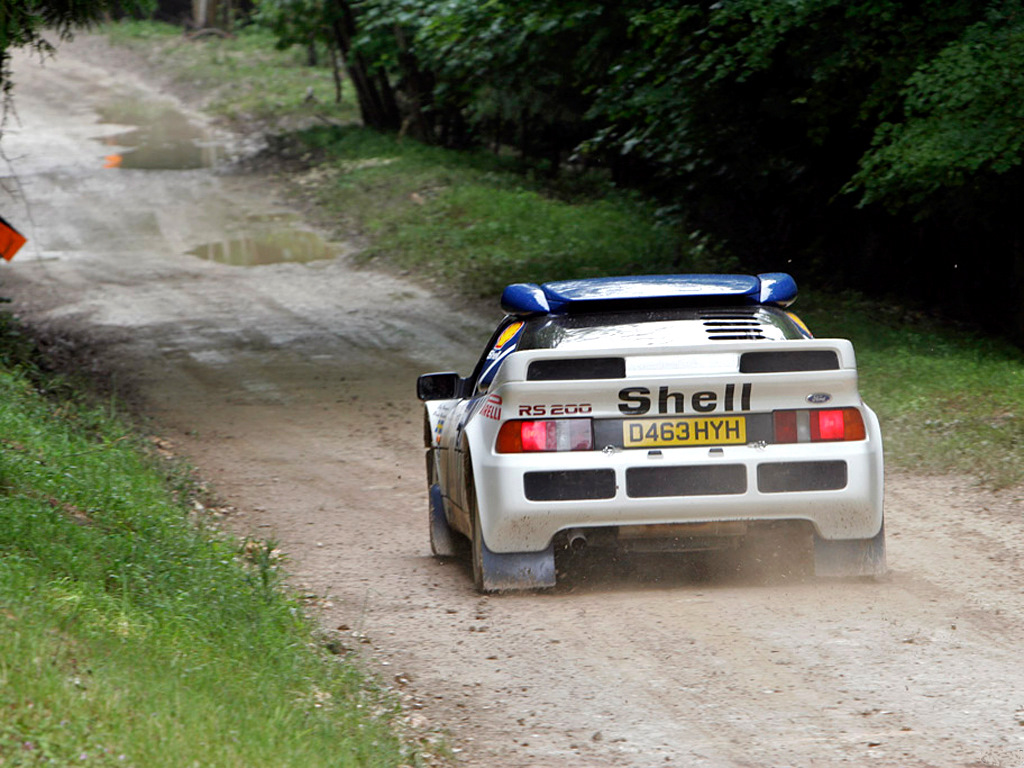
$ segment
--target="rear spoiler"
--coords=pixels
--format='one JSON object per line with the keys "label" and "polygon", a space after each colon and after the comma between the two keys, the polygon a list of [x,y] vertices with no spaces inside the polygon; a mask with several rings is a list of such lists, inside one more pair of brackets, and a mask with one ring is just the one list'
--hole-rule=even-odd
{"label": "rear spoiler", "polygon": [[797,287],[793,278],[785,273],[764,273],[756,276],[700,274],[632,276],[559,281],[542,284],[520,283],[507,286],[502,293],[501,306],[509,314],[519,316],[645,308],[770,305],[788,308],[797,298]]}

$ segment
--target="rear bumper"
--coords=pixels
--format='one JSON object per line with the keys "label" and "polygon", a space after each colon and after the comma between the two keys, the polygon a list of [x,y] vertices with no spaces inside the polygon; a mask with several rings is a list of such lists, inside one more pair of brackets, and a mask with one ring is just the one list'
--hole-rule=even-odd
{"label": "rear bumper", "polygon": [[880,442],[870,440],[861,442],[707,448],[501,455],[485,451],[474,455],[474,473],[484,541],[493,552],[528,552],[547,548],[557,533],[570,528],[741,521],[805,520],[812,524],[817,535],[826,540],[870,539],[882,528],[883,466]]}

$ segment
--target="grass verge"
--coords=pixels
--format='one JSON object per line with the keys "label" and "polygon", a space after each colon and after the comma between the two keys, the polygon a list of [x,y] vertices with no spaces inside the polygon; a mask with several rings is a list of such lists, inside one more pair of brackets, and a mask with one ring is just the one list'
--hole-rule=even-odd
{"label": "grass verge", "polygon": [[218,766],[394,766],[415,764],[418,758],[396,738],[392,720],[397,711],[384,694],[369,687],[354,664],[328,652],[298,603],[281,589],[272,544],[236,541],[204,528],[188,512],[185,475],[170,474],[150,456],[140,438],[113,415],[67,395],[73,389],[13,361],[24,347],[16,330],[5,322],[0,344],[0,586],[0,765]]}

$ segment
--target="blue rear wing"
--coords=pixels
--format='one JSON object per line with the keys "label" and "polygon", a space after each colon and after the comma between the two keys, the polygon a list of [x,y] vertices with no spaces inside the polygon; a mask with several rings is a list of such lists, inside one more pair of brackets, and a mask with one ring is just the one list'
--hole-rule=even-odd
{"label": "blue rear wing", "polygon": [[712,303],[739,305],[770,305],[787,308],[797,298],[797,287],[793,278],[785,273],[765,273],[756,276],[699,274],[612,277],[561,281],[542,284],[517,283],[507,286],[502,293],[501,304],[503,310],[512,315],[567,314],[572,312],[638,308],[649,306],[672,307],[700,306]]}

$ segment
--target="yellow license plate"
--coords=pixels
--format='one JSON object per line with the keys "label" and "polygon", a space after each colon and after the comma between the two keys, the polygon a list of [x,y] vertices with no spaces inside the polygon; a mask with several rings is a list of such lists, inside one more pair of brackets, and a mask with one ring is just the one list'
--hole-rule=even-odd
{"label": "yellow license plate", "polygon": [[646,447],[663,447],[740,444],[746,444],[746,421],[744,417],[692,417],[688,418],[674,418],[631,420],[623,421],[623,444],[625,448]]}

